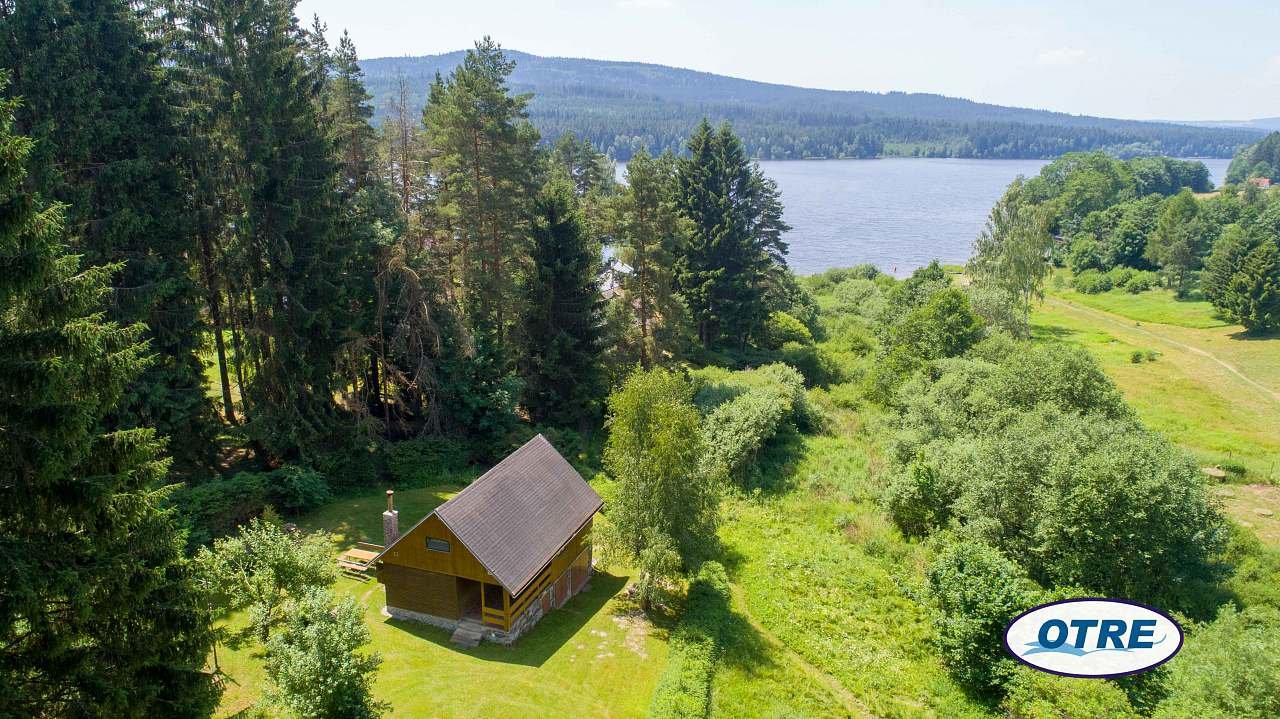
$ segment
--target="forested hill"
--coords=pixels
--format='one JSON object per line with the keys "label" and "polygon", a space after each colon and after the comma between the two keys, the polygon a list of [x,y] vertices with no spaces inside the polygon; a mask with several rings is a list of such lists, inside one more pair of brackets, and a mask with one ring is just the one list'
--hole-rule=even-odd
{"label": "forested hill", "polygon": [[[513,91],[534,93],[529,115],[546,139],[573,130],[615,158],[625,160],[639,147],[677,150],[701,116],[732,122],[753,156],[764,159],[905,155],[992,158],[1049,158],[1071,151],[1103,149],[1123,157],[1146,154],[1188,157],[1230,157],[1238,147],[1256,141],[1262,134],[1256,130],[1191,126],[1099,118],[993,105],[931,94],[828,91],[759,82],[645,63],[543,57],[512,51],[507,54],[518,63],[510,81]],[[360,62],[380,118],[397,92],[399,75],[404,75],[414,111],[424,104],[430,82],[437,72],[447,74],[462,60],[463,51],[440,55],[371,59]]]}

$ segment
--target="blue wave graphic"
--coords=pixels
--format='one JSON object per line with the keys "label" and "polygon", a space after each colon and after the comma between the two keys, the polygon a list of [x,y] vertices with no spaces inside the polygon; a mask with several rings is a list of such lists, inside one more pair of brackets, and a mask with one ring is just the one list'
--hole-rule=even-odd
{"label": "blue wave graphic", "polygon": [[[1129,648],[1116,648],[1086,649],[1064,644],[1060,646],[1051,648],[1041,646],[1037,640],[1026,644],[1029,649],[1023,652],[1022,656],[1043,653],[1051,653],[1066,654],[1076,656],[1083,656],[1100,652],[1119,652],[1128,653],[1133,651]],[[1163,643],[1168,635],[1164,635],[1157,640],[1152,642],[1153,647]]]}

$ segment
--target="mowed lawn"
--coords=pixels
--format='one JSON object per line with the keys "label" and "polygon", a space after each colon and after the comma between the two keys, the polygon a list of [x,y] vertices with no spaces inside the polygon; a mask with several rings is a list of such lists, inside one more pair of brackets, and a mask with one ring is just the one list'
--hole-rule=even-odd
{"label": "mowed lawn", "polygon": [[[390,717],[420,718],[641,717],[646,714],[652,691],[667,662],[667,629],[653,626],[624,594],[628,578],[621,573],[597,572],[588,589],[548,616],[510,648],[486,642],[469,651],[451,645],[447,631],[417,623],[393,620],[383,615],[384,591],[379,583],[342,577],[334,587],[335,593],[353,597],[363,606],[372,637],[370,648],[384,658],[375,683],[375,696],[391,704]],[[380,492],[335,502],[298,521],[301,528],[333,531],[338,549],[362,540],[381,543],[381,513],[385,505],[385,494]],[[220,646],[217,657],[226,676],[226,689],[218,717],[234,717],[258,703],[267,684],[260,645],[250,637],[237,646]],[[457,491],[460,486],[442,486],[396,492],[403,530]],[[228,619],[229,627],[239,630],[247,624],[242,613]]]}
{"label": "mowed lawn", "polygon": [[[1087,348],[1099,361],[1146,424],[1190,451],[1203,466],[1234,465],[1245,468],[1244,484],[1280,485],[1280,337],[1247,336],[1241,327],[1219,321],[1211,326],[1212,309],[1207,303],[1178,301],[1166,290],[1135,295],[1119,292],[1090,295],[1053,291],[1032,315],[1033,333],[1038,340],[1075,342]],[[1228,511],[1266,538],[1280,536],[1280,507],[1269,501],[1271,493],[1237,492],[1224,497]],[[1134,351],[1155,351],[1155,361],[1132,362]],[[1258,509],[1274,511],[1274,516],[1266,517]]]}

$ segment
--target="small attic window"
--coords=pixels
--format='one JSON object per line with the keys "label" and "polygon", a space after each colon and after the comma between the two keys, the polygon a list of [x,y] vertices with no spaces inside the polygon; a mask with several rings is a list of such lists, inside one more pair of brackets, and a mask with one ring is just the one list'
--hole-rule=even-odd
{"label": "small attic window", "polygon": [[446,553],[451,551],[450,543],[448,540],[436,538],[428,537],[426,541],[427,550]]}

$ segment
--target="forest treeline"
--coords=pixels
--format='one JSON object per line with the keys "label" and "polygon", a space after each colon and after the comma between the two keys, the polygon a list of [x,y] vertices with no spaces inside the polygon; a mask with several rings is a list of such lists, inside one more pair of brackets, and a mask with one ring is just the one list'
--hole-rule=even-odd
{"label": "forest treeline", "polygon": [[[616,160],[627,161],[637,150],[681,152],[690,126],[703,117],[733,123],[751,157],[768,160],[900,156],[988,158],[1051,158],[1068,152],[1102,150],[1118,156],[1230,157],[1238,147],[1257,140],[1259,131],[1118,120],[991,105],[931,94],[851,92],[818,90],[751,81],[650,64],[549,57],[513,53],[520,65],[510,80],[514,92],[534,94],[528,108],[530,120],[548,140],[573,131]],[[463,52],[440,55],[362,60],[378,121],[393,114],[388,105],[396,96],[400,76],[407,79],[412,89],[408,99],[415,108],[426,104],[425,87],[436,73],[447,74],[462,61]]]}
{"label": "forest treeline", "polygon": [[[329,45],[321,22],[300,26],[291,0],[118,1],[93,3],[25,2],[0,9],[0,67],[4,68],[0,309],[3,471],[4,582],[0,604],[0,713],[13,715],[202,716],[217,702],[216,678],[206,669],[214,612],[264,606],[263,622],[280,618],[287,584],[318,572],[264,522],[258,544],[245,540],[193,562],[189,548],[235,530],[266,509],[303,512],[334,492],[437,466],[442,451],[460,453],[462,462],[491,462],[539,431],[575,437],[601,427],[606,395],[632,368],[668,365],[691,358],[733,362],[783,354],[781,329],[794,333],[808,309],[787,264],[780,196],[729,124],[689,123],[681,155],[636,153],[625,187],[590,142],[567,135],[545,144],[527,116],[529,98],[509,91],[513,62],[487,37],[452,72],[425,82],[426,107],[411,106],[403,85],[393,114],[377,128],[352,38]],[[362,642],[348,621],[338,644],[316,644],[304,620],[268,648],[274,681],[300,707],[316,683],[294,675],[328,647]],[[324,615],[327,599],[298,590],[291,611]],[[367,677],[355,673],[347,686],[355,708],[368,712]],[[260,564],[274,579],[235,589]]]}
{"label": "forest treeline", "polygon": [[1280,180],[1280,132],[1273,132],[1255,143],[1242,148],[1234,155],[1226,176],[1226,181],[1232,183],[1242,183],[1253,178],[1265,178],[1271,180]]}
{"label": "forest treeline", "polygon": [[[992,214],[995,232],[1030,238],[1034,229],[1042,226],[1055,239],[1038,251],[1030,241],[1028,252],[1044,251],[1072,271],[1072,287],[1088,294],[1118,290],[1137,294],[1164,285],[1182,297],[1199,296],[1210,301],[1222,316],[1256,334],[1280,329],[1280,200],[1252,183],[1226,185],[1211,193],[1203,165],[1161,158],[1139,158],[1123,161],[1098,153],[1065,156],[1046,166],[1038,176],[1013,183]],[[1009,277],[1018,274],[1012,267],[984,267],[982,248],[991,237],[990,231],[979,241],[976,261],[993,276]]]}

